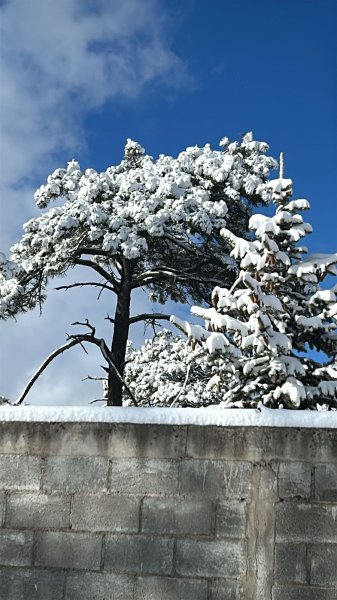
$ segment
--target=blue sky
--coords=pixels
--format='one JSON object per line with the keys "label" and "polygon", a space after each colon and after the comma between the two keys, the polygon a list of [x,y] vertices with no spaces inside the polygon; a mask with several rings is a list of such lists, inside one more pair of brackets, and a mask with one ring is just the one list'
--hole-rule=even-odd
{"label": "blue sky", "polygon": [[[125,138],[136,138],[154,157],[159,153],[176,154],[187,146],[210,142],[215,146],[224,135],[236,140],[247,130],[253,130],[256,138],[269,142],[271,154],[277,157],[282,149],[285,153],[286,175],[294,180],[295,196],[309,198],[312,208],[307,219],[313,224],[314,232],[307,240],[310,251],[327,252],[336,250],[337,201],[336,156],[336,54],[335,29],[337,5],[334,0],[196,0],[115,0],[8,0],[0,3],[1,50],[0,67],[1,88],[0,113],[1,145],[0,250],[6,251],[20,236],[22,222],[37,214],[33,199],[34,189],[43,182],[50,171],[75,157],[83,167],[92,166],[100,171],[121,159]],[[14,398],[29,376],[48,353],[63,342],[70,322],[91,314],[93,298],[74,294],[65,298],[52,291],[42,317],[35,312],[19,318],[17,323],[1,323],[0,392]],[[59,360],[43,378],[28,401],[40,403],[83,403],[95,394],[93,384],[80,383],[80,378],[95,371],[93,359],[76,352]],[[139,328],[135,335],[139,341],[142,332]]]}

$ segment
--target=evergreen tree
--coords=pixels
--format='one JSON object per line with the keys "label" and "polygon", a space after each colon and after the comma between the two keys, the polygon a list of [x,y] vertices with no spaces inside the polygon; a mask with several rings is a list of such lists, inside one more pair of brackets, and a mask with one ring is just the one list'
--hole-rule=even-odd
{"label": "evergreen tree", "polygon": [[7,318],[43,304],[48,281],[67,272],[74,267],[92,269],[93,280],[60,287],[92,286],[117,297],[111,342],[97,338],[95,327],[88,322],[76,323],[87,327],[87,332],[71,335],[66,343],[50,355],[32,378],[18,402],[22,402],[31,386],[44,369],[55,357],[75,345],[89,343],[99,347],[108,373],[108,405],[121,405],[125,355],[130,325],[143,319],[168,318],[168,315],[130,315],[131,296],[137,288],[147,288],[153,301],[165,302],[168,298],[182,302],[190,298],[195,302],[205,301],[209,296],[209,289],[223,281],[231,281],[235,275],[235,263],[228,255],[227,241],[220,236],[220,229],[226,226],[240,236],[245,236],[252,205],[270,201],[270,188],[266,185],[270,170],[276,166],[275,160],[266,155],[268,144],[253,140],[252,134],[247,134],[240,143],[229,143],[227,137],[221,141],[222,150],[212,150],[210,146],[189,148],[174,158],[162,155],[156,160],[146,154],[139,144],[130,140],[126,144],[124,158],[119,165],[110,167],[103,174],[89,168],[82,172],[78,163],[72,160],[66,169],[57,169],[37,191],[35,197],[37,206],[45,210],[53,200],[64,201],[61,205],[46,210],[42,215],[25,223],[22,240],[12,248],[9,262],[2,256],[0,263],[0,317]]}
{"label": "evergreen tree", "polygon": [[[270,181],[276,212],[272,217],[257,214],[251,217],[249,227],[255,237],[254,241],[241,239],[225,228],[220,233],[232,248],[231,254],[240,264],[240,272],[232,287],[215,287],[212,296],[213,308],[192,307],[192,313],[205,319],[206,327],[203,334],[197,331],[195,338],[200,341],[204,336],[209,351],[214,358],[223,355],[232,365],[233,373],[223,370],[212,378],[215,385],[223,384],[217,401],[223,407],[254,407],[261,401],[265,406],[310,409],[337,409],[337,335],[336,330],[337,308],[337,285],[330,289],[322,289],[320,284],[326,276],[336,274],[337,254],[314,254],[305,258],[306,248],[297,243],[313,230],[303,219],[301,212],[310,208],[308,201],[303,199],[290,200],[292,193],[292,180],[283,178],[282,164],[280,178]],[[312,358],[310,349],[326,355],[327,359],[323,364]],[[188,334],[190,324],[173,318],[174,322]]]}
{"label": "evergreen tree", "polygon": [[[192,407],[209,405],[218,403],[220,389],[215,389],[212,383],[212,377],[218,373],[222,368],[226,369],[231,368],[229,364],[221,355],[217,359],[206,350],[201,344],[192,343],[186,343],[185,340],[165,329],[151,339],[146,340],[140,349],[135,349],[129,341],[126,354],[125,381],[132,392],[138,406],[177,407]],[[124,392],[124,405],[130,405],[130,397]],[[211,379],[211,385],[208,384]]]}

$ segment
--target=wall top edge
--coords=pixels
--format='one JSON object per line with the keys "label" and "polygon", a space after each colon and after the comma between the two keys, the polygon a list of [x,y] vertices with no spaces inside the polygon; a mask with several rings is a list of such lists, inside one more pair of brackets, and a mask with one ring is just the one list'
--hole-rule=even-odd
{"label": "wall top edge", "polygon": [[256,409],[225,409],[216,407],[200,408],[157,408],[70,406],[18,406],[2,405],[0,409],[0,422],[71,423],[102,423],[187,426],[187,425],[233,427],[269,427],[286,428],[337,429],[337,411],[308,411],[281,409],[270,409],[263,407]]}

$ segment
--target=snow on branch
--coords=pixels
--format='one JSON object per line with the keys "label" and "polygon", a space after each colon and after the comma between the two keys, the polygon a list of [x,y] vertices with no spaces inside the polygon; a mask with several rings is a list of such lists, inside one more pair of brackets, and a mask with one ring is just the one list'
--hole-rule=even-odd
{"label": "snow on branch", "polygon": [[[231,247],[240,271],[231,288],[217,286],[212,293],[213,308],[192,307],[192,313],[205,319],[205,326],[191,326],[173,317],[170,321],[189,335],[190,344],[194,339],[213,356],[213,373],[208,384],[221,380],[222,384],[218,391],[217,402],[221,407],[255,407],[261,404],[273,408],[282,408],[337,411],[337,285],[329,289],[320,289],[320,283],[328,275],[337,275],[337,254],[315,254],[302,258],[307,248],[297,245],[298,240],[312,231],[310,224],[304,222],[300,211],[309,209],[309,203],[303,199],[289,201],[292,193],[292,181],[284,178],[283,159],[281,155],[279,179],[269,182],[276,210],[273,216],[253,215],[248,223],[254,238],[242,239],[225,228],[220,232]],[[327,356],[327,361],[321,364],[312,359],[309,348]],[[224,377],[226,361],[233,369],[230,377]],[[228,352],[229,345],[237,351]],[[219,352],[224,362],[219,364]]]}
{"label": "snow on branch", "polygon": [[[274,233],[284,225],[274,222],[271,231],[265,232],[269,237],[268,255],[258,265],[256,259],[259,249],[247,241],[247,225],[252,205],[266,205],[276,196],[283,202],[290,190],[286,180],[277,183],[269,181],[270,172],[277,167],[276,161],[268,155],[268,144],[253,139],[253,132],[248,132],[239,143],[223,139],[219,149],[213,149],[210,145],[189,147],[176,157],[161,155],[157,158],[148,155],[137,141],[127,140],[122,161],[100,173],[91,168],[82,170],[78,162],[74,160],[50,174],[35,194],[36,206],[44,211],[24,224],[22,237],[11,249],[9,259],[0,254],[0,318],[7,319],[37,306],[42,307],[50,280],[66,274],[77,266],[89,268],[100,277],[100,282],[69,283],[57,287],[68,290],[81,285],[99,287],[99,296],[105,289],[116,294],[116,312],[109,320],[112,326],[111,341],[103,343],[90,328],[87,333],[70,336],[67,343],[49,356],[38,371],[37,377],[54,358],[76,344],[86,348],[89,343],[98,346],[107,364],[108,374],[108,405],[121,405],[123,388],[129,395],[129,400],[137,401],[130,386],[126,387],[123,378],[129,326],[139,318],[130,316],[131,297],[136,288],[145,287],[149,293],[149,299],[162,303],[166,301],[202,303],[208,298],[211,286],[232,285],[237,273],[236,259],[255,255],[255,270],[262,270],[264,263],[274,259],[272,244]],[[208,339],[209,349],[217,348],[217,354],[224,348],[234,356],[234,346],[230,337],[240,334],[229,331],[227,337],[217,331],[211,331],[200,336],[199,345]],[[261,294],[248,289],[243,279],[229,296],[235,298],[246,287],[246,297],[242,296],[241,301],[253,312],[257,301],[261,304]],[[294,218],[289,234],[289,242],[307,232],[305,225]],[[180,323],[193,345],[199,330]],[[230,239],[237,245],[229,257]],[[271,265],[276,268],[284,247]],[[142,315],[154,322],[149,310]],[[222,237],[221,230],[229,232]]]}

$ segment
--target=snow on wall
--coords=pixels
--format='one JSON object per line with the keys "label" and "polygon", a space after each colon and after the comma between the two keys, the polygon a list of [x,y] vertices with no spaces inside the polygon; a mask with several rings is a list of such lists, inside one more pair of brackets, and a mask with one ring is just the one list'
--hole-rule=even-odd
{"label": "snow on wall", "polygon": [[261,409],[220,409],[216,407],[200,408],[121,408],[117,407],[43,406],[17,406],[2,405],[0,409],[0,422],[61,422],[86,422],[150,424],[216,426],[227,427],[269,427],[322,428],[333,429],[337,428],[337,411],[306,411],[282,409],[269,409],[261,406]]}

